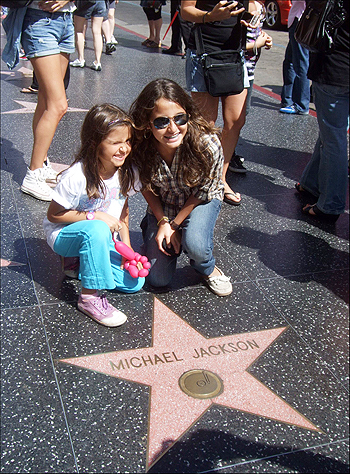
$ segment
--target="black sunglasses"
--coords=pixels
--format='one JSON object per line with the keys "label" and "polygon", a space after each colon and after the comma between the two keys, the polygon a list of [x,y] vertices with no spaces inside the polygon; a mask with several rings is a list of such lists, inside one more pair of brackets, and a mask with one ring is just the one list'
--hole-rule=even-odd
{"label": "black sunglasses", "polygon": [[169,126],[171,120],[178,126],[186,125],[189,120],[189,115],[185,113],[181,113],[173,117],[157,117],[153,122],[154,127],[157,129],[163,129]]}

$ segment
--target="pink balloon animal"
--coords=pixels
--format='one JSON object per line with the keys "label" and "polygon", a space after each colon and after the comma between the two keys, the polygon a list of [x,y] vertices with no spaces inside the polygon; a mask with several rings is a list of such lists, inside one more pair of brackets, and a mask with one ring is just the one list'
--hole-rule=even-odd
{"label": "pink balloon animal", "polygon": [[[142,256],[138,253],[135,252],[129,247],[124,243],[120,241],[116,241],[114,237],[113,239],[115,244],[115,248],[117,252],[127,259],[124,265],[124,268],[129,271],[130,275],[134,278],[142,277],[146,277],[149,273],[149,268],[150,270],[151,265],[146,256]],[[142,268],[139,270],[137,266],[139,262],[142,264]]]}

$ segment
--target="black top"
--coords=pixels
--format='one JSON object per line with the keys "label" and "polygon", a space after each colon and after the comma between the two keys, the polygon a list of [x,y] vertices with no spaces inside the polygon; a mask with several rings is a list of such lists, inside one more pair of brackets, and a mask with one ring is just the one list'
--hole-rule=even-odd
{"label": "black top", "polygon": [[310,53],[308,77],[312,80],[322,84],[327,84],[342,87],[349,87],[349,0],[344,0],[343,4],[347,12],[347,19],[339,29],[334,45],[334,50],[330,53]]}
{"label": "black top", "polygon": [[[213,51],[234,49],[235,50],[241,50],[245,44],[246,28],[240,24],[241,15],[224,20],[202,24],[194,24],[190,36],[188,49],[196,50],[194,35],[194,28],[199,27],[201,28],[205,52],[209,53]],[[196,7],[204,12],[212,10],[219,0],[197,0]],[[244,0],[243,3],[246,9],[248,9],[248,0]]]}

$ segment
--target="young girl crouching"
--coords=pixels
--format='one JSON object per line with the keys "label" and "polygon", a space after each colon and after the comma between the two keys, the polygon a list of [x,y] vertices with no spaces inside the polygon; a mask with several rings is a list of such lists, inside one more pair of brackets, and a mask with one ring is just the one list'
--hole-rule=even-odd
{"label": "young girl crouching", "polygon": [[232,291],[232,286],[229,280],[215,264],[213,253],[213,236],[215,224],[222,204],[224,187],[222,180],[223,153],[220,141],[213,128],[203,119],[189,95],[176,82],[166,79],[157,79],[148,84],[131,106],[131,115],[138,133],[132,153],[135,163],[139,169],[143,195],[148,203],[147,213],[141,224],[146,255],[152,264],[151,271],[146,281],[156,287],[169,285],[176,268],[176,262],[182,248],[189,258],[191,266],[199,273],[210,290],[220,296],[228,296]]}
{"label": "young girl crouching", "polygon": [[116,290],[126,293],[137,292],[144,285],[144,278],[133,278],[123,268],[121,255],[116,252],[112,237],[113,233],[119,233],[119,239],[130,247],[129,227],[128,196],[135,192],[135,174],[128,157],[131,150],[131,142],[133,134],[133,125],[127,114],[117,107],[109,104],[93,106],[85,117],[81,132],[81,146],[72,165],[62,173],[61,178],[53,192],[53,196],[44,223],[44,228],[49,246],[58,254],[64,257],[79,257],[79,276],[83,287],[78,302],[78,309],[102,325],[113,327],[123,324],[127,319],[126,315],[111,305],[104,294],[100,294],[98,290]]}

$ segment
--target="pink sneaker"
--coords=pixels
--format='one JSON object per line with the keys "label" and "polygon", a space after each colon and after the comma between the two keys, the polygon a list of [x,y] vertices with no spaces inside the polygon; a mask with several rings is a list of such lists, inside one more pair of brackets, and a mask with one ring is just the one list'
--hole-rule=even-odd
{"label": "pink sneaker", "polygon": [[93,319],[97,322],[105,326],[111,327],[115,327],[121,325],[126,322],[127,318],[126,315],[117,309],[109,303],[105,295],[93,296],[89,298],[84,298],[84,300],[80,294],[78,302],[78,309]]}

